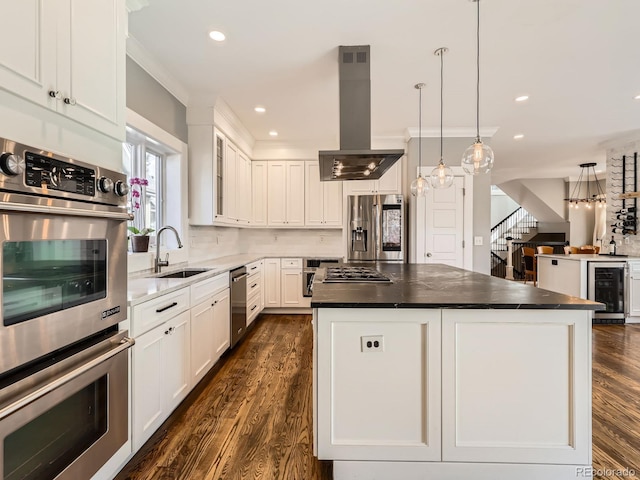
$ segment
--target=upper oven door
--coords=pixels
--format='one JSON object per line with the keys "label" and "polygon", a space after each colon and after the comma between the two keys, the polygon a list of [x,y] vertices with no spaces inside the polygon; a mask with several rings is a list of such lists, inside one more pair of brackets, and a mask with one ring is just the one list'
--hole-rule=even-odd
{"label": "upper oven door", "polygon": [[126,318],[127,272],[126,260],[127,224],[128,214],[114,207],[80,206],[75,201],[32,199],[16,194],[1,194],[0,198],[14,197],[11,203],[0,201],[0,271],[2,278],[0,290],[0,374],[102,330]]}

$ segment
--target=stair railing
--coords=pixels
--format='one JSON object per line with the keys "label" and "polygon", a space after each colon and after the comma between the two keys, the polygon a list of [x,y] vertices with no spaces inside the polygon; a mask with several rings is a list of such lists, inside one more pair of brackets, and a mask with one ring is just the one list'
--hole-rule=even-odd
{"label": "stair railing", "polygon": [[518,237],[520,233],[515,230],[520,229],[529,229],[536,226],[536,219],[522,207],[518,207],[518,208],[491,228],[491,240],[492,250],[506,250],[506,244],[498,246],[499,240],[504,238],[507,236]]}

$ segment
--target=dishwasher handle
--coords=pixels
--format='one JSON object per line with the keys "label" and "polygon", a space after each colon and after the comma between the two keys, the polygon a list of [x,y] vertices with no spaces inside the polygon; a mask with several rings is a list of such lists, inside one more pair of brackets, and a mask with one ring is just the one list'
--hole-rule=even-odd
{"label": "dishwasher handle", "polygon": [[243,274],[237,277],[232,278],[232,280],[233,282],[237,282],[243,279],[244,278],[248,277],[248,274],[246,273]]}

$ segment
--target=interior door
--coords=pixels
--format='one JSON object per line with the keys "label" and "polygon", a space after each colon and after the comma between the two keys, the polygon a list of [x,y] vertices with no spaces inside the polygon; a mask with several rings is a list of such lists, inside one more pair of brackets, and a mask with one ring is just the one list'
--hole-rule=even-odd
{"label": "interior door", "polygon": [[426,228],[423,258],[416,258],[417,263],[440,263],[462,268],[464,264],[463,251],[464,227],[464,200],[463,195],[464,177],[454,177],[454,183],[450,188],[442,189],[430,189],[425,199],[426,206],[424,210],[425,220],[424,224]]}

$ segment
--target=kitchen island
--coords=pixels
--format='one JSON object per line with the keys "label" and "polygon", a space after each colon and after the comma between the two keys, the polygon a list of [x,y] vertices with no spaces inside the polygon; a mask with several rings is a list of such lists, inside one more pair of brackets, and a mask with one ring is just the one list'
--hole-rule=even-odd
{"label": "kitchen island", "polygon": [[484,479],[505,478],[559,480],[587,476],[591,463],[591,315],[601,304],[443,265],[378,265],[379,271],[391,279],[390,283],[323,283],[325,271],[321,268],[316,275],[311,306],[314,310],[314,450],[319,459],[334,460],[334,479]]}

